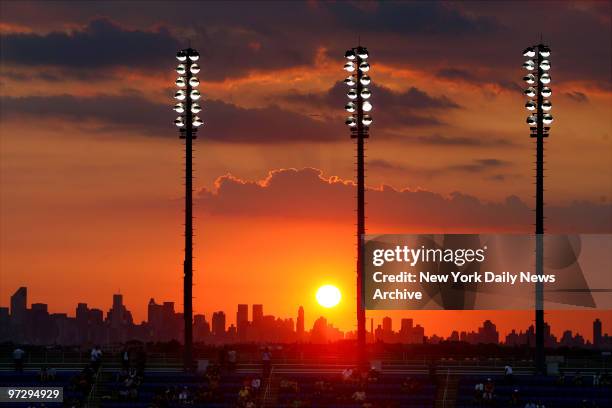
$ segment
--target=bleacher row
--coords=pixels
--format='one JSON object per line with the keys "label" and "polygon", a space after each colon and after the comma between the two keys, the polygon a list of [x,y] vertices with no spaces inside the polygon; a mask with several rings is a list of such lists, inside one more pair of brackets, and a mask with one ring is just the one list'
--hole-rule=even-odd
{"label": "bleacher row", "polygon": [[[363,388],[353,383],[345,383],[340,380],[340,374],[334,375],[299,374],[279,376],[286,380],[294,381],[299,385],[297,390],[280,389],[276,406],[280,408],[288,408],[294,406],[294,401],[302,401],[303,406],[315,408],[361,408],[364,404],[351,401],[351,397],[357,389],[366,391],[366,401],[379,406],[385,403],[395,407],[416,408],[433,407],[435,398],[435,386],[426,383],[425,377],[421,378],[423,385],[418,391],[411,394],[402,391],[402,383],[405,378],[398,376],[381,376],[378,382],[365,384]],[[102,401],[101,408],[143,408],[150,407],[156,395],[163,394],[165,388],[180,390],[187,387],[191,395],[208,390],[208,381],[202,376],[190,374],[176,373],[148,372],[139,388],[137,400],[120,401],[115,398]],[[198,402],[188,405],[197,408],[234,408],[239,401],[238,392],[243,386],[245,379],[254,377],[238,374],[223,374],[219,383],[214,401]],[[315,389],[316,382],[322,380],[333,384],[333,391],[317,393]],[[121,382],[113,381],[108,384],[111,395],[116,395],[122,387]],[[176,401],[165,405],[171,408],[185,406]]]}
{"label": "bleacher row", "polygon": [[[120,381],[112,381],[107,384],[108,390],[113,397],[111,400],[102,399],[100,408],[141,408],[150,407],[156,395],[162,395],[168,389],[181,390],[186,386],[192,396],[198,393],[204,393],[211,390],[209,381],[202,375],[177,372],[157,372],[153,371],[146,373],[144,380],[138,388],[137,399],[121,400],[117,396],[123,387]],[[193,403],[188,406],[195,408],[219,408],[234,407],[237,400],[238,392],[243,385],[243,376],[232,374],[222,375],[212,401]],[[169,403],[167,407],[185,407],[179,401]]]}
{"label": "bleacher row", "polygon": [[[406,376],[390,375],[381,374],[376,382],[366,382],[361,386],[355,383],[342,381],[339,375],[331,375],[323,376],[314,374],[296,376],[287,376],[290,380],[295,381],[299,386],[298,392],[281,389],[278,400],[278,408],[291,408],[294,400],[305,401],[307,407],[318,408],[363,408],[363,402],[351,401],[354,391],[364,391],[366,396],[365,402],[371,403],[376,407],[385,407],[426,408],[434,406],[436,387],[428,381],[426,376],[411,376],[412,381],[419,383],[418,388],[411,392],[404,391],[403,386]],[[319,381],[323,381],[330,385],[331,389],[321,391],[315,384]]]}
{"label": "bleacher row", "polygon": [[[405,376],[381,374],[377,382],[368,382],[363,387],[341,381],[340,375],[288,374],[280,377],[297,383],[297,389],[279,389],[277,408],[291,408],[295,401],[303,401],[305,406],[316,408],[361,408],[364,404],[351,401],[351,395],[358,389],[365,391],[367,396],[366,401],[377,407],[425,408],[434,406],[436,389],[426,376],[411,376],[421,385],[415,390],[407,392],[404,387]],[[566,377],[566,385],[558,385],[556,377],[532,376],[514,376],[511,384],[502,376],[489,376],[472,375],[460,377],[455,408],[488,406],[475,401],[475,384],[484,383],[490,378],[495,385],[492,406],[509,407],[513,392],[517,389],[520,396],[517,406],[523,408],[527,402],[542,403],[548,408],[610,407],[610,386],[594,387],[590,376],[585,376],[581,385],[575,385],[572,376]],[[100,408],[150,408],[156,396],[168,389],[180,390],[187,386],[192,395],[209,390],[209,381],[201,375],[172,372],[147,372],[135,399],[122,400],[117,396],[122,387],[121,382],[113,380],[104,385],[108,396],[101,400]],[[212,400],[188,405],[194,408],[234,408],[238,400],[238,392],[243,387],[246,374],[222,374]],[[79,375],[79,371],[58,371],[54,380],[45,382],[45,386],[63,386],[65,401],[85,401],[87,396],[74,387],[74,378]],[[41,386],[37,373],[32,371],[21,373],[0,371],[0,386]],[[13,403],[1,403],[0,408],[42,407],[43,404]],[[319,380],[332,385],[329,389],[322,391],[316,387]],[[45,403],[44,407],[49,408],[73,405],[58,403]],[[176,400],[165,405],[170,408],[185,407]],[[117,373],[111,373],[112,379]]]}
{"label": "bleacher row", "polygon": [[513,391],[518,390],[518,407],[523,407],[528,403],[542,404],[547,408],[573,408],[610,407],[610,387],[594,387],[591,376],[585,377],[581,386],[573,385],[573,377],[566,377],[564,385],[558,385],[556,377],[536,376],[514,376],[510,383],[502,376],[462,376],[459,381],[458,393],[455,408],[469,408],[482,406],[476,402],[475,393],[475,386],[480,383],[485,384],[490,378],[494,385],[492,406],[501,407],[510,407]]}

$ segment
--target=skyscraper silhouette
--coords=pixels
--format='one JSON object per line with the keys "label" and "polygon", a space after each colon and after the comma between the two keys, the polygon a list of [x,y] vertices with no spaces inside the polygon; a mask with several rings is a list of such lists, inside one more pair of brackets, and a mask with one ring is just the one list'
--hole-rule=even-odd
{"label": "skyscraper silhouette", "polygon": [[213,312],[212,323],[212,334],[218,337],[222,337],[225,335],[226,319],[225,313],[223,311]]}
{"label": "skyscraper silhouette", "polygon": [[10,312],[13,320],[16,324],[21,325],[25,324],[27,305],[27,287],[20,287],[11,297],[10,301],[11,307]]}
{"label": "skyscraper silhouette", "polygon": [[600,347],[602,343],[602,323],[600,319],[596,319],[593,323],[593,346],[596,348],[600,348]]}
{"label": "skyscraper silhouette", "polygon": [[248,323],[249,323],[248,316],[248,304],[238,304],[238,308],[236,318],[236,322],[237,332],[239,339],[243,341],[246,339]]}
{"label": "skyscraper silhouette", "polygon": [[298,310],[298,315],[296,323],[296,332],[298,341],[302,341],[304,340],[305,328],[305,320],[304,309],[301,305]]}
{"label": "skyscraper silhouette", "polygon": [[263,315],[264,317],[263,310],[263,305],[261,304],[253,304],[252,307],[252,320],[254,325],[260,325],[263,320]]}

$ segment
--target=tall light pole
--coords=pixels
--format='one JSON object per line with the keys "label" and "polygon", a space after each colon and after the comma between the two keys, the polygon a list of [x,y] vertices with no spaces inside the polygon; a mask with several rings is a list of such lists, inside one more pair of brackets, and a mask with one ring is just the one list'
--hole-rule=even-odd
{"label": "tall light pole", "polygon": [[367,361],[366,356],[366,329],[363,278],[363,249],[365,229],[365,178],[364,149],[365,139],[369,137],[369,127],[373,121],[369,112],[373,109],[369,99],[372,93],[368,87],[371,81],[367,72],[371,69],[368,60],[369,54],[365,47],[359,46],[346,51],[345,56],[347,60],[344,69],[352,74],[343,81],[350,87],[347,96],[349,100],[344,109],[350,113],[345,122],[349,126],[352,138],[356,139],[357,143],[357,262],[356,266],[357,274],[356,296],[357,312],[357,341],[358,363],[360,368],[366,368]]}
{"label": "tall light pole", "polygon": [[192,173],[193,155],[192,143],[196,136],[198,127],[204,123],[196,114],[201,111],[201,107],[197,102],[201,96],[200,92],[196,89],[199,85],[199,80],[195,75],[201,70],[197,62],[199,58],[199,53],[191,47],[178,52],[176,56],[179,62],[176,70],[179,75],[175,82],[178,89],[174,97],[179,101],[173,108],[179,115],[174,122],[179,129],[180,138],[185,140],[185,230],[184,234],[185,242],[184,277],[184,369],[189,372],[193,367],[193,317],[192,298],[193,276],[193,222],[192,209],[193,177]]}
{"label": "tall light pole", "polygon": [[[536,237],[535,258],[536,275],[543,276],[543,260],[544,246],[543,242],[544,222],[543,180],[544,176],[544,138],[548,137],[550,126],[554,118],[549,112],[553,106],[547,98],[551,96],[551,90],[548,86],[551,80],[549,72],[551,66],[549,58],[550,54],[550,47],[541,44],[526,48],[523,52],[523,56],[529,59],[522,65],[529,73],[523,78],[529,86],[524,92],[530,99],[525,104],[526,109],[532,112],[527,118],[527,123],[530,127],[531,132],[530,136],[536,139],[536,188],[535,231]],[[535,289],[535,328],[536,342],[535,365],[536,373],[545,374],[544,327],[544,311],[543,282],[537,282]]]}

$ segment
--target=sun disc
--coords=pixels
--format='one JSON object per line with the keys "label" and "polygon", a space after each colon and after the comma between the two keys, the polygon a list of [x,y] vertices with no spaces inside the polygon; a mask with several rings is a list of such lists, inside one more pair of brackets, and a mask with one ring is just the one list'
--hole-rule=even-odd
{"label": "sun disc", "polygon": [[323,307],[330,308],[336,306],[340,302],[341,298],[341,293],[339,289],[335,286],[327,284],[322,286],[317,290],[316,297],[318,303]]}

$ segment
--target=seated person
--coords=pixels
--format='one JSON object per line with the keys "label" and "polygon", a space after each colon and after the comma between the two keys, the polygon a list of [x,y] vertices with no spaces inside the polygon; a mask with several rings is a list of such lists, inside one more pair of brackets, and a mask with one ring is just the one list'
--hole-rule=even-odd
{"label": "seated person", "polygon": [[280,388],[284,390],[294,392],[298,392],[298,385],[297,381],[294,381],[283,378],[280,383]]}
{"label": "seated person", "polygon": [[374,368],[372,368],[368,373],[368,379],[367,377],[368,382],[378,382],[379,378],[379,372]]}
{"label": "seated person", "polygon": [[565,385],[565,377],[564,373],[560,372],[559,373],[556,380],[556,384],[561,386]]}
{"label": "seated person", "polygon": [[250,395],[250,393],[248,387],[245,386],[240,389],[238,394],[239,400],[246,400]]}
{"label": "seated person", "polygon": [[519,406],[520,402],[520,394],[518,389],[514,389],[511,395],[510,404],[510,406],[517,407]]}
{"label": "seated person", "polygon": [[583,378],[581,373],[577,371],[573,379],[573,382],[575,386],[582,386],[583,384]]}
{"label": "seated person", "polygon": [[184,386],[184,387],[181,391],[178,396],[179,401],[182,403],[186,403],[189,401],[190,397],[187,386]]}
{"label": "seated person", "polygon": [[366,394],[364,390],[360,389],[360,390],[354,392],[352,396],[352,399],[356,402],[365,402],[366,398]]}
{"label": "seated person", "polygon": [[486,399],[492,399],[493,394],[495,386],[491,378],[488,378],[487,381],[484,386],[484,390],[483,397]]}
{"label": "seated person", "polygon": [[483,383],[479,383],[475,385],[474,390],[474,397],[475,401],[481,401],[483,397],[484,391],[484,385]]}
{"label": "seated person", "polygon": [[42,382],[46,382],[48,379],[48,372],[46,367],[44,366],[40,368],[38,376],[39,376],[39,380]]}
{"label": "seated person", "polygon": [[506,383],[512,383],[513,377],[513,370],[512,366],[508,365],[507,364],[504,368],[504,378]]}
{"label": "seated person", "polygon": [[259,378],[253,378],[250,385],[253,392],[258,393],[261,387],[261,379]]}

